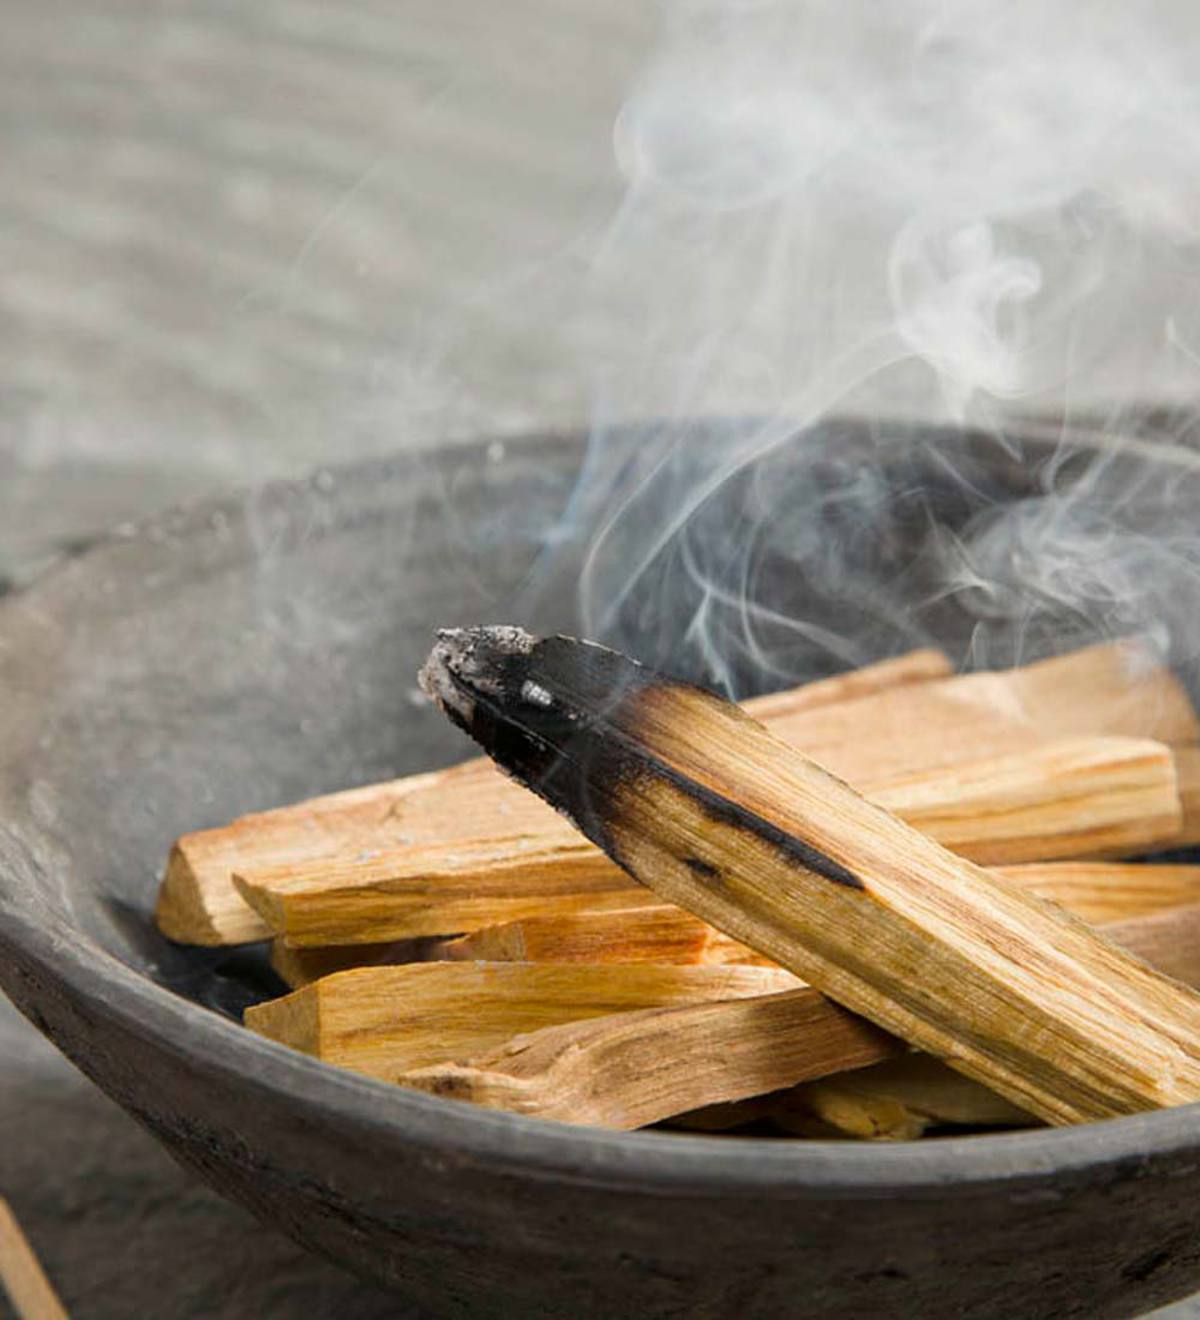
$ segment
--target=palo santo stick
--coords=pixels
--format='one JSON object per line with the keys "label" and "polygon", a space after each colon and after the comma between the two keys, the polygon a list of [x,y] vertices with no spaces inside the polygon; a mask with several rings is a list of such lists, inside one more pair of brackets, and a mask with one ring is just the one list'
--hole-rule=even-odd
{"label": "palo santo stick", "polygon": [[914,1054],[833,1078],[799,1086],[778,1102],[771,1119],[785,1131],[793,1130],[793,1119],[799,1114],[803,1120],[815,1117],[841,1135],[868,1140],[912,1140],[935,1126],[1016,1127],[1034,1126],[1038,1120],[987,1088],[950,1069],[929,1055]]}
{"label": "palo santo stick", "polygon": [[799,975],[834,999],[1051,1122],[1068,1124],[1200,1099],[1200,996],[1156,973],[1057,907],[1001,883],[861,797],[729,703],[699,689],[665,680],[615,652],[563,638],[536,640],[517,628],[444,631],[420,677],[439,705],[509,771],[563,811],[637,879]]}
{"label": "palo santo stick", "polygon": [[[581,911],[529,918],[486,927],[451,940],[400,941],[395,943],[291,948],[278,939],[272,945],[271,966],[293,989],[345,968],[435,959],[550,962],[648,962],[653,963],[744,962],[762,965],[770,960],[678,907],[663,904],[647,890],[650,906]],[[1059,862],[992,869],[1003,880],[1060,903],[1090,923],[1101,924],[1200,902],[1200,866]],[[1160,953],[1125,944],[1176,979],[1191,979],[1160,960]],[[1200,948],[1183,940],[1184,952]]]}
{"label": "palo santo stick", "polygon": [[8,1203],[0,1196],[0,1288],[6,1291],[19,1320],[67,1320],[67,1314]]}
{"label": "palo santo stick", "polygon": [[1103,924],[1143,915],[1147,913],[1200,902],[1200,865],[1110,863],[1092,862],[1059,862],[995,868],[994,874],[1007,882],[1059,904],[1090,923]]}
{"label": "palo santo stick", "polygon": [[291,988],[299,988],[329,975],[355,967],[396,965],[424,961],[429,947],[429,940],[404,940],[387,943],[360,945],[339,945],[300,949],[292,948],[279,939],[272,942],[269,960],[271,968],[281,980]]}
{"label": "palo santo stick", "polygon": [[[980,1084],[949,1069],[928,1055],[913,1056],[801,1087],[779,1099],[775,1121],[787,1131],[798,1109],[806,1120],[813,1115],[843,1135],[867,1139],[899,1140],[916,1138],[931,1126],[1027,1126],[1033,1118]],[[1194,903],[1104,925],[1105,935],[1165,974],[1193,987],[1200,983],[1200,904]]]}
{"label": "palo santo stick", "polygon": [[244,1024],[260,1034],[334,1064],[385,1080],[396,1080],[401,1074],[448,1058],[472,1056],[520,1035],[549,1025],[658,1006],[688,1005],[766,995],[797,985],[796,978],[781,969],[761,967],[615,967],[456,963],[440,962],[344,971],[282,998],[247,1008]]}
{"label": "palo santo stick", "polygon": [[746,712],[763,723],[797,715],[820,707],[841,704],[858,698],[951,676],[954,667],[942,651],[930,648],[917,650],[899,656],[869,664],[789,689],[749,699],[741,703]]}
{"label": "palo santo stick", "polygon": [[492,961],[578,963],[725,964],[767,964],[767,959],[676,906],[659,904],[648,907],[572,913],[555,916],[541,916],[492,926],[431,946],[428,957],[456,961]]}
{"label": "palo santo stick", "polygon": [[572,831],[563,832],[561,821],[556,841],[520,837],[448,846],[403,849],[363,861],[332,860],[269,868],[235,876],[238,889],[273,931],[294,947],[379,943],[478,928],[502,920],[599,908],[626,908],[660,901]]}
{"label": "palo santo stick", "polygon": [[[236,873],[238,891],[277,935],[295,947],[382,941],[474,929],[529,915],[558,915],[592,906],[582,896],[601,893],[621,895],[620,906],[645,907],[656,902],[648,891],[633,888],[624,873],[553,814],[543,833],[441,847],[384,851],[363,860],[321,859]],[[1177,831],[1180,818],[1171,753],[1165,746],[1144,740],[1105,738],[1051,743],[1025,753],[937,771],[878,789],[873,797],[928,834],[975,860],[1014,860],[1106,851],[1121,840],[1127,849],[1160,841]]]}
{"label": "palo santo stick", "polygon": [[[697,1108],[748,1100],[808,1078],[825,1077],[831,1088],[842,1080],[831,1076],[905,1053],[905,1047],[809,989],[705,1007],[701,1014],[686,1008],[657,1013],[631,1012],[539,1031],[461,1064],[439,1064],[396,1079],[449,1098],[563,1121],[629,1128],[685,1114]],[[1200,904],[1186,910],[1158,913],[1114,927],[1113,932],[1135,952],[1154,952],[1172,972],[1200,967]],[[976,1118],[1003,1113],[1012,1121],[1013,1106],[982,1087],[930,1060],[947,1078],[948,1093],[938,1112],[964,1114],[971,1105]],[[916,1135],[926,1120],[904,1113],[894,1095],[885,1106],[892,1135]],[[798,1112],[787,1092],[774,1097],[771,1104],[789,1114],[789,1131],[795,1127]],[[933,1110],[932,1086],[926,1087],[925,1104]],[[827,1120],[824,1135],[837,1135],[837,1129]],[[876,1125],[883,1126],[883,1114],[875,1110]],[[843,1101],[848,1112],[860,1102]]]}
{"label": "palo santo stick", "polygon": [[1176,848],[1200,843],[1200,746],[1189,745],[1175,748],[1177,783],[1183,817],[1180,832],[1170,843],[1169,847]]}
{"label": "palo santo stick", "polygon": [[840,1009],[815,990],[805,989],[687,1007],[622,1013],[538,1030],[461,1064],[441,1063],[407,1072],[396,1078],[401,1084],[478,1105],[567,1122],[628,1130],[713,1104],[753,1097],[832,1072],[877,1062],[903,1051],[903,1045],[861,1018]]}
{"label": "palo santo stick", "polygon": [[[633,909],[576,912],[555,916],[538,916],[493,926],[425,946],[422,956],[434,959],[547,962],[766,963],[765,957],[677,906],[639,906]],[[1181,905],[1200,903],[1200,866],[1062,862],[993,869],[1003,881],[1057,902],[1092,924],[1119,922],[1168,909],[1165,933],[1191,909]],[[1164,944],[1161,936],[1141,933],[1158,929],[1135,920],[1125,934],[1109,936],[1168,974],[1190,982],[1162,958],[1177,947],[1200,956],[1200,938],[1192,940],[1190,927],[1182,928],[1180,940]]]}
{"label": "palo santo stick", "polygon": [[1182,822],[1172,750],[1154,741],[1126,738],[1082,738],[1045,743],[1020,752],[929,770],[863,790],[866,796],[953,851],[980,863],[997,864],[1088,856],[1125,855],[1158,846],[1178,833]]}
{"label": "palo santo stick", "polygon": [[1088,736],[1144,737],[1172,745],[1194,743],[1200,736],[1200,722],[1181,683],[1134,641],[1099,645],[1009,671],[974,673],[867,696],[855,702],[784,715],[772,721],[771,731],[831,772],[859,786],[977,758],[983,748],[990,757],[1021,751],[1050,740]]}
{"label": "palo santo stick", "polygon": [[[268,938],[271,930],[235,890],[233,872],[379,849],[442,843],[554,829],[556,817],[540,800],[511,783],[484,757],[445,770],[420,774],[311,799],[302,803],[244,816],[225,826],[183,835],[171,850],[158,901],[155,921],[170,939],[201,945],[231,944]],[[952,668],[946,656],[934,650],[920,650],[750,701],[745,706],[759,718],[779,718],[838,702],[948,675]]]}

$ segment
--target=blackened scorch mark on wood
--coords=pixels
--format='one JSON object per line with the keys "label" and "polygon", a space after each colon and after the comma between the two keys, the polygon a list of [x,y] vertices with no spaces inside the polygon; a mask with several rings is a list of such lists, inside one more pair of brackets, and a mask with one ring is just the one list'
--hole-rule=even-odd
{"label": "blackened scorch mark on wood", "polygon": [[581,831],[623,866],[611,828],[620,819],[622,790],[640,782],[639,796],[647,795],[646,780],[664,782],[697,804],[712,821],[770,845],[789,860],[837,884],[857,890],[867,889],[860,878],[832,857],[725,796],[704,787],[659,757],[631,717],[630,696],[656,685],[684,687],[609,649],[559,636],[536,640],[516,629],[483,628],[443,635],[459,641],[457,658],[441,654],[444,677],[469,697],[460,711],[446,710],[504,769],[572,820]]}
{"label": "blackened scorch mark on wood", "polygon": [[719,879],[721,875],[719,868],[706,860],[693,856],[685,856],[683,860],[685,865],[696,874],[707,879]]}

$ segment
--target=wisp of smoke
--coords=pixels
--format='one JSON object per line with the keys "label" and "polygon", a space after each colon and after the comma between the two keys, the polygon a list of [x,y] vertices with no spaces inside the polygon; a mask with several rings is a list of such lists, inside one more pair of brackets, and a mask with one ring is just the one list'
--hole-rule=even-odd
{"label": "wisp of smoke", "polygon": [[[688,609],[663,642],[673,662],[727,686],[776,682],[865,658],[864,647],[920,640],[925,621],[897,607],[896,582],[919,574],[931,607],[950,596],[978,622],[971,641],[982,660],[1018,657],[1055,634],[1099,635],[1156,625],[1166,642],[1187,647],[1185,623],[1169,589],[1149,591],[1146,583],[1194,581],[1200,547],[1183,516],[1154,538],[1121,515],[1128,492],[1109,469],[1121,444],[1106,442],[1068,484],[1044,442],[1031,497],[947,532],[927,491],[899,500],[907,518],[924,506],[928,534],[895,536],[897,469],[861,446],[841,452],[835,415],[905,417],[939,429],[936,447],[919,425],[901,443],[932,448],[923,461],[963,488],[975,479],[953,436],[982,433],[1014,461],[1032,461],[1013,419],[1040,414],[1118,440],[1138,400],[1184,398],[1200,384],[1199,228],[1200,99],[1192,70],[1200,25],[1187,6],[1145,3],[1081,7],[1056,0],[896,0],[674,0],[665,8],[662,41],[617,119],[614,148],[627,192],[610,225],[591,242],[562,332],[604,318],[623,329],[602,355],[582,333],[577,347],[593,408],[589,452],[566,522],[590,541],[579,593],[584,631],[641,648],[663,628],[668,595]],[[854,627],[830,626],[829,601]]]}

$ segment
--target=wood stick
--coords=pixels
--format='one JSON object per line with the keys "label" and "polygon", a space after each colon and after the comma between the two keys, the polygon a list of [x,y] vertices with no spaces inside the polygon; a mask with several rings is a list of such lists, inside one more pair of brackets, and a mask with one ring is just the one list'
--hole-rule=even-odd
{"label": "wood stick", "polygon": [[[433,942],[425,947],[421,956],[434,959],[547,962],[764,963],[764,956],[678,907],[661,905],[603,911],[584,911],[555,916],[539,916],[487,927],[452,940]],[[1178,921],[1180,905],[1200,902],[1200,866],[1100,863],[1050,863],[993,869],[1006,882],[1057,902],[1093,924],[1105,924],[1173,908],[1165,928],[1168,944],[1155,937],[1149,954],[1138,946],[1138,955],[1178,979],[1189,980],[1160,960],[1173,952],[1179,941],[1170,941],[1171,921]],[[1181,946],[1190,952],[1200,951],[1200,942],[1193,942],[1186,930]],[[1141,940],[1142,923],[1135,921],[1130,939]]]}
{"label": "wood stick", "polygon": [[427,960],[431,940],[404,940],[386,943],[355,945],[339,945],[310,948],[292,948],[279,939],[271,943],[269,959],[271,968],[282,981],[291,988],[300,988],[329,975],[356,967],[399,965]]}
{"label": "wood stick", "polygon": [[19,1320],[67,1320],[67,1313],[40,1264],[11,1207],[0,1196],[0,1282],[6,1291]]}
{"label": "wood stick", "polygon": [[234,876],[239,890],[272,931],[293,947],[371,944],[471,930],[499,921],[601,908],[626,908],[660,902],[560,821],[557,839],[520,837],[446,846],[401,849],[361,861],[336,859],[269,868]]}
{"label": "wood stick", "polygon": [[[1177,680],[1127,643],[1091,648],[1020,670],[930,680],[945,665],[920,652],[747,703],[752,714],[852,783],[871,781],[1025,747],[1054,738],[1107,733],[1183,744],[1197,740],[1197,721]],[[455,841],[544,828],[549,818],[543,805],[498,774],[487,760],[478,759],[447,771],[409,777],[242,818],[231,825],[182,836],[172,850],[159,899],[157,921],[168,937],[197,944],[224,944],[266,938],[270,933],[233,887],[233,871],[377,848]]]}
{"label": "wood stick", "polygon": [[698,1004],[767,994],[798,985],[795,977],[779,968],[702,966],[651,967],[573,966],[441,962],[340,971],[291,995],[247,1008],[244,1025],[260,1034],[336,1065],[386,1080],[448,1058],[474,1056],[521,1034],[550,1025],[649,1007]]}
{"label": "wood stick", "polygon": [[455,961],[494,961],[611,964],[769,964],[769,960],[680,908],[659,903],[654,906],[542,916],[500,924],[432,945],[427,956]]}
{"label": "wood stick", "polygon": [[[706,1006],[701,1014],[687,1007],[652,1013],[631,1012],[540,1030],[461,1063],[441,1063],[395,1078],[404,1084],[449,1098],[569,1122],[628,1128],[768,1095],[808,1078],[826,1078],[820,1112],[821,1135],[918,1136],[934,1119],[985,1122],[1032,1122],[1032,1118],[981,1085],[930,1059],[920,1112],[906,1113],[894,1086],[864,1112],[863,1094],[871,1090],[871,1069],[859,1073],[854,1095],[836,1100],[843,1073],[908,1053],[904,1045],[809,989]],[[1187,909],[1152,914],[1114,927],[1110,933],[1136,953],[1154,953],[1168,972],[1200,974],[1200,903]],[[814,1106],[784,1090],[769,1104],[787,1130],[812,1135]],[[726,1125],[745,1119],[728,1111],[718,1121]],[[944,1077],[945,1093],[938,1100],[938,1075]]]}
{"label": "wood stick", "polygon": [[1136,853],[1147,850],[1177,835],[1182,823],[1172,752],[1163,743],[1127,738],[1082,738],[1048,742],[1022,751],[925,771],[862,790],[867,797],[954,852],[985,865]]}
{"label": "wood stick", "polygon": [[1171,848],[1180,848],[1200,843],[1200,746],[1193,745],[1175,747],[1177,783],[1183,817],[1179,833],[1170,843]]}
{"label": "wood stick", "polygon": [[[770,960],[678,907],[664,904],[647,890],[648,907],[582,910],[553,916],[544,915],[488,926],[452,940],[398,941],[394,943],[293,948],[276,939],[272,945],[271,965],[288,985],[296,989],[328,974],[355,966],[381,965],[433,959],[551,962],[648,962],[652,963],[741,962],[762,965]],[[1103,924],[1200,901],[1200,866],[1184,865],[1055,862],[992,869],[998,877],[1059,903],[1091,923]],[[1141,956],[1179,979],[1189,980],[1140,949]]]}
{"label": "wood stick", "polygon": [[[487,758],[480,757],[449,769],[400,778],[241,817],[228,825],[183,835],[172,847],[158,900],[156,921],[163,933],[173,940],[202,945],[232,944],[269,938],[270,930],[234,887],[233,873],[358,852],[554,830],[556,817],[542,802],[501,775]],[[776,718],[950,674],[950,661],[938,651],[919,650],[782,692],[750,700],[746,706],[758,716]]]}
{"label": "wood stick", "polygon": [[804,1135],[813,1116],[838,1135],[868,1140],[911,1140],[923,1135],[929,1128],[942,1126],[989,1127],[1026,1127],[1036,1125],[1038,1120],[982,1085],[950,1069],[929,1055],[912,1054],[877,1065],[797,1087],[778,1100],[770,1117],[780,1129]]}
{"label": "wood stick", "polygon": [[[495,838],[446,848],[401,848],[360,860],[322,859],[235,873],[236,888],[270,928],[292,947],[368,943],[470,930],[525,916],[560,915],[593,906],[586,895],[617,895],[607,906],[646,907],[657,901],[554,814],[542,834]],[[1028,752],[910,777],[871,796],[926,833],[974,860],[1013,860],[1106,851],[1123,839],[1125,847],[1148,846],[1176,832],[1180,819],[1171,754],[1165,746],[1145,740],[1105,738],[1051,743]]]}
{"label": "wood stick", "polygon": [[1071,1123],[1200,1099],[1200,996],[1157,974],[1057,906],[1002,884],[862,797],[726,701],[688,685],[667,681],[616,653],[561,637],[538,641],[517,628],[443,631],[421,677],[428,693],[505,768],[562,810],[641,882],[788,968],[834,999],[1052,1123]]}
{"label": "wood stick", "polygon": [[[807,1085],[776,1098],[773,1119],[785,1130],[792,1130],[797,1112],[802,1115],[802,1129],[812,1115],[842,1135],[865,1139],[899,1140],[916,1138],[934,1126],[1028,1126],[1034,1119],[982,1085],[955,1072],[928,1055],[914,1056]],[[1105,935],[1162,972],[1190,986],[1200,985],[1200,902],[1184,907],[1167,909],[1105,925]]]}
{"label": "wood stick", "polygon": [[1200,866],[1183,864],[1111,863],[1093,862],[1061,862],[994,868],[994,874],[1005,881],[1063,906],[1090,923],[1102,924],[1140,916],[1152,912],[1200,902]]}
{"label": "wood stick", "polygon": [[1087,736],[1119,736],[1151,739],[1173,745],[1195,743],[1200,737],[1200,724],[1182,684],[1133,641],[1095,646],[1012,670],[969,674],[865,697],[844,707],[831,706],[782,716],[771,723],[772,732],[839,777],[864,785],[977,758],[1018,752],[1050,740]]}

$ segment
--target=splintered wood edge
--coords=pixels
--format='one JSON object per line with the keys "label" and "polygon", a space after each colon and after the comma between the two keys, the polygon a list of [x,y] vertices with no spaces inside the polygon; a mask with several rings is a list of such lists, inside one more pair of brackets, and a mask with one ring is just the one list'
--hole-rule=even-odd
{"label": "splintered wood edge", "polygon": [[255,909],[246,903],[235,887],[231,872],[220,886],[198,875],[188,855],[188,842],[194,836],[184,836],[172,847],[156,903],[155,920],[159,929],[167,938],[183,943],[211,946],[253,942],[271,937],[271,928]]}

